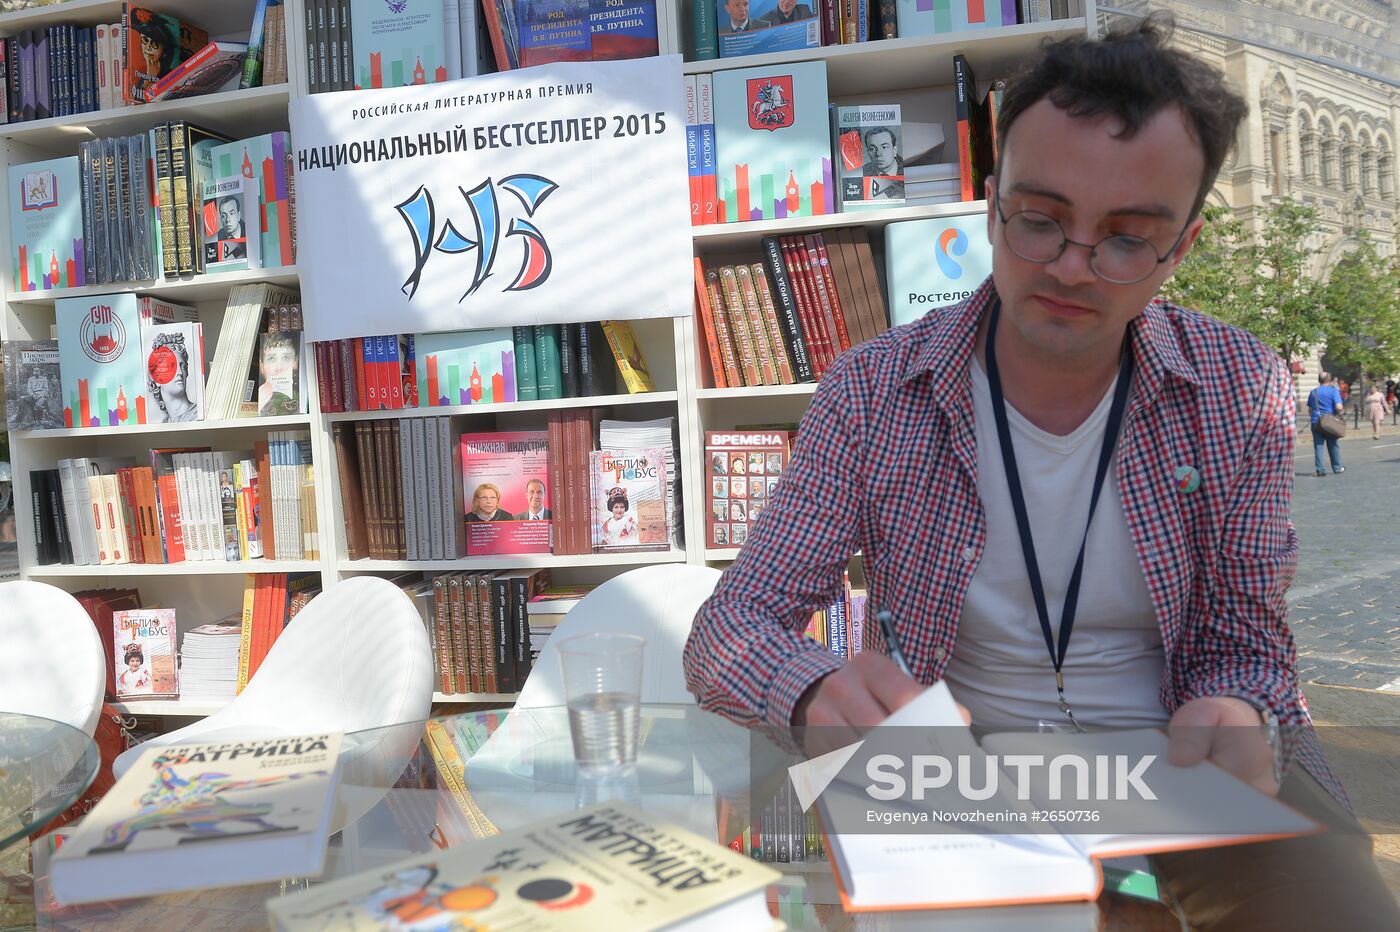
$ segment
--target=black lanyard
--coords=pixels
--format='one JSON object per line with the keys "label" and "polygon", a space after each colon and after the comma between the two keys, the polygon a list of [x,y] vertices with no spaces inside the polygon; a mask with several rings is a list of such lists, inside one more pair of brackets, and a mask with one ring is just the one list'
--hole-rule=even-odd
{"label": "black lanyard", "polygon": [[1064,601],[1057,646],[1050,624],[1046,600],[1017,465],[996,358],[995,339],[1001,306],[998,298],[992,305],[986,341],[986,368],[998,437],[1026,567],[1040,625],[1055,673],[1060,709],[1077,729],[1081,728],[1065,695],[1062,668],[1071,637],[1082,575],[1088,533],[1108,470],[1121,426],[1131,381],[1134,360],[1126,340],[1122,349],[1119,373],[1101,447],[1084,533]]}

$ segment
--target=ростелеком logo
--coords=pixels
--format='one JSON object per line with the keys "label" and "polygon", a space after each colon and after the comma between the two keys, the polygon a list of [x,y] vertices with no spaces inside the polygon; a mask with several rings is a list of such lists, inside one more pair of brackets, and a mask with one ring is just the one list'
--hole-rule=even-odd
{"label": "\u0440\u043e\u0441\u0442\u0435\u043b\u0435\u043a\u043e\u043c logo", "polygon": [[940,232],[937,237],[934,252],[937,263],[942,274],[948,278],[955,280],[962,277],[963,269],[961,265],[953,256],[963,256],[969,248],[969,239],[964,231],[954,226]]}

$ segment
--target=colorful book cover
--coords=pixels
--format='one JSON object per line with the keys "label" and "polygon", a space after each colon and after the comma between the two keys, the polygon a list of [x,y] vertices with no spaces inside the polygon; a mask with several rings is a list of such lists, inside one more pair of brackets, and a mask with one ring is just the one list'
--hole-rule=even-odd
{"label": "colorful book cover", "polygon": [[548,489],[548,431],[504,431],[462,434],[460,442],[466,530],[467,556],[550,552],[550,533],[553,503]]}
{"label": "colorful book cover", "polygon": [[987,235],[986,216],[980,213],[956,217],[896,222],[885,227],[886,271],[889,290],[891,324],[895,326],[916,320],[932,309],[955,304],[970,296],[992,272],[992,250]]}
{"label": "colorful book cover", "polygon": [[303,331],[275,331],[260,334],[257,395],[258,415],[263,417],[293,415],[305,413],[307,409],[307,399],[303,361]]}
{"label": "colorful book cover", "polygon": [[[293,265],[292,235],[287,153],[290,147],[289,134],[279,131],[251,138],[210,147],[210,156],[214,179],[238,175],[253,181],[258,193],[257,227],[260,233],[260,254],[263,268]],[[247,217],[250,232],[254,225],[254,216]]]}
{"label": "colorful book cover", "polygon": [[515,347],[509,327],[489,330],[456,331],[415,335],[416,364],[419,402],[423,406],[454,406],[517,401]]}
{"label": "colorful book cover", "polygon": [[146,410],[152,423],[190,422],[203,420],[203,398],[204,368],[202,356],[202,324],[185,322],[145,326],[141,331],[146,378],[145,395]]}
{"label": "colorful book cover", "polygon": [[518,0],[515,8],[518,21],[520,68],[559,61],[591,61],[590,0]]}
{"label": "colorful book cover", "polygon": [[1016,0],[896,0],[897,30],[899,37],[936,34],[1013,25],[1017,23]]}
{"label": "colorful book cover", "polygon": [[184,98],[237,89],[249,47],[247,43],[223,41],[213,41],[182,62],[152,85],[147,91],[148,101]]}
{"label": "colorful book cover", "polygon": [[902,131],[900,107],[896,104],[834,107],[836,163],[840,210],[847,211],[902,205],[905,199],[905,173],[902,152]]}
{"label": "colorful book cover", "polygon": [[656,0],[590,0],[589,18],[592,61],[631,59],[654,56],[659,52]]}
{"label": "colorful book cover", "polygon": [[259,216],[259,203],[255,182],[240,175],[229,175],[206,183],[202,191],[199,221],[204,271],[211,273],[261,267],[261,236],[248,236],[248,219]]}
{"label": "colorful book cover", "polygon": [[443,82],[448,79],[445,45],[446,29],[442,0],[352,0],[349,5],[353,56],[353,75],[355,88],[399,87]]}
{"label": "colorful book cover", "polygon": [[696,0],[715,3],[719,54],[721,58],[821,47],[821,22],[817,13],[818,4],[795,0],[754,0],[748,3],[719,0]]}
{"label": "colorful book cover", "polygon": [[150,88],[183,61],[191,57],[209,43],[207,32],[174,16],[132,6],[127,12],[126,30],[127,48],[122,57],[126,65],[123,71],[123,97],[127,104],[148,103]]}
{"label": "colorful book cover", "polygon": [[4,379],[7,426],[10,431],[27,430],[60,429],[64,427],[59,346],[56,340],[12,340],[4,343]]}
{"label": "colorful book cover", "polygon": [[626,321],[601,321],[601,327],[612,353],[614,362],[623,379],[629,394],[656,391],[656,385],[630,323]]}
{"label": "colorful book cover", "polygon": [[667,519],[666,489],[667,453],[661,447],[627,451],[613,450],[593,451],[589,453],[591,500],[590,508],[592,544],[595,551],[643,550],[667,550],[670,546]]}
{"label": "colorful book cover", "polygon": [[[769,917],[765,889],[780,877],[770,868],[625,804],[605,803],[560,814],[489,837],[482,838],[267,901],[274,927],[283,932],[305,932],[333,928],[361,932],[389,927],[433,929],[466,928],[553,932],[566,929],[763,929],[783,927]],[[465,746],[460,757],[470,756],[471,744],[454,735]]]}
{"label": "colorful book cover", "polygon": [[340,734],[314,734],[218,741],[184,742],[146,749],[69,836],[50,863],[54,896],[63,904],[142,897],[204,887],[213,875],[224,885],[250,884],[298,876],[319,876],[323,868],[338,773]]}
{"label": "colorful book cover", "polygon": [[178,698],[179,693],[176,657],[176,613],[174,609],[133,609],[116,611],[112,615],[116,661],[116,694],[119,699],[154,698]]}
{"label": "colorful book cover", "polygon": [[10,166],[8,170],[12,283],[17,291],[31,291],[88,284],[85,272],[86,262],[78,158],[74,156]]}
{"label": "colorful book cover", "polygon": [[148,423],[145,396],[145,372],[141,349],[139,301],[136,295],[126,293],[59,299],[55,302],[64,404],[64,420],[67,427],[109,426]]}
{"label": "colorful book cover", "polygon": [[719,71],[713,75],[719,221],[728,222],[829,214],[835,212],[825,62],[808,62],[768,67]]}
{"label": "colorful book cover", "polygon": [[707,431],[705,437],[707,512],[707,548],[741,547],[775,491],[789,456],[789,435],[782,431]]}

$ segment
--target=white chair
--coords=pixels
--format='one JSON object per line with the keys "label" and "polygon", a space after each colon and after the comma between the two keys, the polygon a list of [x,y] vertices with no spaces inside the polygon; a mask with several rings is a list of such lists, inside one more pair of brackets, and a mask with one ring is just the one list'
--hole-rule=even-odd
{"label": "white chair", "polygon": [[[223,709],[193,724],[129,749],[117,759],[114,770],[119,778],[149,746],[198,741],[287,736],[329,731],[352,732],[426,719],[430,713],[434,675],[428,638],[422,617],[407,596],[390,582],[376,577],[364,576],[343,581],[314,598],[285,628],[244,690]],[[342,750],[342,765],[367,758],[383,762],[375,766],[387,772],[400,757],[404,763],[418,741],[416,730],[387,728]]]}
{"label": "white chair", "polygon": [[89,615],[71,594],[54,586],[30,581],[13,581],[0,584],[0,681],[0,711],[31,715],[60,721],[93,736],[100,717],[106,679],[106,652]]}
{"label": "white chair", "polygon": [[562,705],[566,703],[557,646],[574,635],[599,632],[635,634],[646,638],[643,666],[642,703],[694,703],[694,697],[686,690],[682,664],[682,652],[699,607],[709,597],[722,574],[717,569],[681,564],[663,564],[636,569],[622,574],[596,587],[573,608],[548,638],[515,703],[515,708],[537,708]]}

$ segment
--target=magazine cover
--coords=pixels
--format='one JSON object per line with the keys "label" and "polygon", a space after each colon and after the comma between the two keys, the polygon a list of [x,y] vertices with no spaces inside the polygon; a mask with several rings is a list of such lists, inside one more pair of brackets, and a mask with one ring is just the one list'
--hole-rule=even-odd
{"label": "magazine cover", "polygon": [[905,173],[902,152],[902,124],[899,104],[865,106],[834,106],[837,179],[841,212],[900,205],[905,202]]}
{"label": "magazine cover", "polygon": [[257,195],[258,210],[247,209],[245,215],[250,233],[257,231],[260,237],[259,255],[262,268],[272,268],[294,264],[291,222],[291,205],[289,189],[289,135],[285,130],[209,147],[209,155],[213,179],[241,175],[252,182]]}
{"label": "magazine cover", "polygon": [[58,299],[55,303],[63,396],[65,426],[71,427],[110,426],[147,423],[144,362],[141,351],[139,301],[135,294],[123,293]]}
{"label": "magazine cover", "polygon": [[830,126],[825,61],[719,71],[712,75],[716,142],[717,212],[720,223],[834,213]]}
{"label": "magazine cover", "polygon": [[86,262],[78,158],[74,156],[10,166],[8,170],[12,287],[22,292],[88,284],[85,271]]}
{"label": "magazine cover", "polygon": [[972,215],[891,223],[885,227],[886,266],[891,325],[896,326],[914,321],[931,309],[956,304],[972,294],[992,272],[992,249],[988,239],[985,213]]}
{"label": "magazine cover", "polygon": [[667,452],[659,447],[628,451],[603,450],[590,452],[591,522],[593,548],[597,551],[638,550],[667,550],[670,546],[667,521],[666,492]]}
{"label": "magazine cover", "polygon": [[771,52],[821,47],[821,30],[817,3],[803,0],[727,0],[696,0],[715,4],[719,53],[722,58]]}
{"label": "magazine cover", "polygon": [[706,485],[708,491],[707,546],[711,548],[739,547],[746,543],[750,532],[776,488],[789,457],[789,435],[782,431],[736,432],[709,431],[705,435]]}
{"label": "magazine cover", "polygon": [[119,699],[154,698],[179,698],[178,673],[176,659],[176,613],[174,609],[132,609],[115,611],[112,617],[116,667],[116,694]]}
{"label": "magazine cover", "polygon": [[123,33],[127,38],[127,47],[121,57],[125,64],[121,70],[123,98],[128,105],[148,102],[150,88],[183,61],[193,56],[210,41],[207,32],[174,16],[138,7],[129,7]]}
{"label": "magazine cover", "polygon": [[340,734],[313,735],[176,744],[148,748],[71,833],[50,863],[53,894],[60,904],[120,900],[206,887],[214,876],[222,887],[321,874],[338,773]]}
{"label": "magazine cover", "polygon": [[550,552],[553,499],[549,488],[547,431],[505,431],[462,434],[460,443],[468,556]]}
{"label": "magazine cover", "polygon": [[4,379],[7,426],[10,431],[27,430],[59,429],[65,426],[63,411],[59,345],[55,340],[30,341],[16,340],[4,343]]}
{"label": "magazine cover", "polygon": [[202,356],[202,324],[186,322],[145,326],[142,330],[143,354],[145,361],[146,385],[145,395],[146,409],[151,423],[188,422],[203,420],[203,400],[204,368]]}
{"label": "magazine cover", "polygon": [[441,0],[350,0],[351,48],[353,55],[353,76],[355,89],[393,87],[444,82],[448,79],[445,44],[446,24]]}
{"label": "magazine cover", "polygon": [[257,191],[252,181],[238,174],[219,178],[205,185],[202,195],[200,221],[204,269],[210,273],[261,267],[260,239],[257,235],[249,236],[248,223],[258,215]]}
{"label": "magazine cover", "polygon": [[307,399],[304,368],[302,364],[303,344],[302,331],[278,331],[259,334],[257,402],[259,416],[267,417],[306,413]]}
{"label": "magazine cover", "polygon": [[281,932],[311,932],[317,930],[443,929],[553,932],[606,929],[633,932],[675,928],[743,930],[781,928],[768,914],[765,889],[780,878],[776,871],[723,846],[666,823],[626,804],[605,803],[569,812],[440,851],[425,854],[266,902],[274,927]]}
{"label": "magazine cover", "polygon": [[456,331],[415,335],[414,343],[419,402],[421,406],[453,406],[517,401],[514,342],[509,327],[488,330]]}

